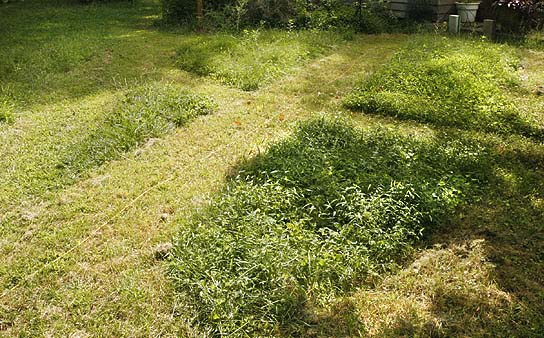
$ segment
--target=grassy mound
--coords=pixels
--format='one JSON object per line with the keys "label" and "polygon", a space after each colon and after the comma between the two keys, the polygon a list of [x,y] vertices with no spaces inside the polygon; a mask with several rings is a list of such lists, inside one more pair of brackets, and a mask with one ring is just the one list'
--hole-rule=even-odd
{"label": "grassy mound", "polygon": [[395,55],[391,62],[382,69],[372,75],[344,101],[344,105],[352,110],[394,116],[400,118],[432,123],[438,125],[505,133],[514,132],[529,136],[542,135],[542,131],[535,129],[529,122],[522,119],[504,91],[513,89],[519,84],[515,72],[519,59],[506,47],[485,42],[422,37],[418,37]]}
{"label": "grassy mound", "polygon": [[234,36],[225,34],[199,37],[188,41],[178,50],[176,65],[182,69],[202,76],[205,75],[210,76],[220,82],[246,91],[255,90],[281,76],[287,74],[302,63],[321,54],[342,41],[341,35],[333,32],[314,32],[306,31],[298,32],[264,31],[253,30],[255,31],[246,31],[240,36]]}
{"label": "grassy mound", "polygon": [[210,113],[214,105],[209,99],[186,92],[172,86],[144,86],[133,90],[126,94],[106,116],[100,124],[84,138],[76,144],[69,146],[63,159],[57,167],[71,178],[78,176],[84,170],[98,166],[109,160],[117,158],[123,153],[141,144],[151,138],[159,137],[188,122],[198,116]]}
{"label": "grassy mound", "polygon": [[275,145],[266,153],[243,165],[238,175],[231,180],[221,195],[214,199],[209,208],[181,227],[172,252],[170,270],[180,299],[186,303],[198,327],[212,335],[235,334],[252,336],[271,333],[302,321],[306,305],[322,297],[349,290],[371,276],[389,269],[410,250],[412,244],[429,229],[444,221],[451,211],[474,192],[474,183],[484,181],[489,158],[485,149],[464,142],[404,137],[390,130],[360,131],[342,122],[318,120],[304,123],[295,135]]}

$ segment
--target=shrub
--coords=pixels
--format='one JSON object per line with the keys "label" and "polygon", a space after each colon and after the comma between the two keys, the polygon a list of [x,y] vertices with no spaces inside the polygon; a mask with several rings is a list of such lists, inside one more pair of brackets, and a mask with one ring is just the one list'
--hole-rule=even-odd
{"label": "shrub", "polygon": [[370,34],[375,34],[379,33],[392,32],[399,30],[400,24],[398,20],[391,15],[389,11],[384,8],[379,7],[375,8],[370,7],[363,9],[360,15],[356,20],[356,27],[358,31]]}
{"label": "shrub", "polygon": [[496,0],[495,4],[498,10],[505,9],[510,10],[519,15],[520,19],[520,25],[519,30],[544,29],[544,0]]}
{"label": "shrub", "polygon": [[529,136],[538,136],[542,133],[520,117],[515,107],[505,94],[505,89],[513,89],[519,84],[515,71],[519,60],[504,47],[483,42],[445,39],[441,38],[429,39],[428,37],[423,39],[416,38],[407,47],[397,53],[387,65],[369,77],[350,95],[344,100],[344,105],[350,109],[367,113],[374,113],[441,125],[506,133],[515,132]]}
{"label": "shrub", "polygon": [[[351,23],[353,19],[354,7],[341,0],[313,0],[309,1],[303,0],[225,0],[221,1],[204,1],[206,22],[209,26],[235,29],[260,26],[275,27],[326,28],[344,26]],[[184,0],[162,0],[163,6],[163,17],[166,22],[173,23],[185,23],[192,22],[196,16],[196,1]]]}
{"label": "shrub", "polygon": [[299,65],[331,48],[342,40],[340,34],[332,32],[315,32],[307,31],[295,32],[267,31],[252,30],[246,31],[240,36],[235,36],[224,34],[216,34],[212,36],[203,36],[187,41],[178,51],[176,64],[182,69],[200,75],[207,75],[225,84],[245,90],[254,90],[291,71]]}
{"label": "shrub", "polygon": [[242,165],[238,173],[207,209],[182,225],[170,256],[170,273],[180,300],[186,304],[195,325],[211,336],[266,336],[275,331],[303,321],[305,306],[318,298],[350,290],[370,276],[391,268],[425,232],[443,222],[454,208],[475,192],[474,183],[484,183],[489,161],[486,150],[469,142],[438,140],[419,140],[400,136],[392,130],[376,130],[363,132],[339,121],[317,120],[304,123],[294,136],[271,147],[269,151]]}
{"label": "shrub", "polygon": [[119,157],[119,155],[141,144],[151,138],[162,136],[177,127],[185,124],[196,116],[210,113],[213,107],[212,102],[205,98],[182,91],[172,86],[143,86],[131,91],[115,106],[94,131],[92,131],[78,143],[67,148],[66,154],[58,167],[63,176],[67,176],[71,179],[75,178],[84,170],[98,166],[108,161]]}
{"label": "shrub", "polygon": [[76,0],[76,2],[84,4],[99,3],[105,3],[122,2],[133,2],[136,0]]}

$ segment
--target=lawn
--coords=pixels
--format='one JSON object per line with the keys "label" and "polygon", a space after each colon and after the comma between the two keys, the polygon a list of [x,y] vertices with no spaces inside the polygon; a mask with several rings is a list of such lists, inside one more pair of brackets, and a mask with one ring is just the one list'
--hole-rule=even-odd
{"label": "lawn", "polygon": [[[460,39],[433,35],[368,35],[339,32],[256,30],[238,34],[216,33],[197,34],[179,29],[164,29],[158,23],[159,4],[151,0],[131,4],[77,5],[32,1],[0,4],[0,76],[0,335],[4,336],[196,336],[210,334],[329,337],[468,336],[509,336],[538,337],[544,330],[544,139],[544,98],[534,91],[544,83],[544,54],[540,47],[498,45],[468,37]],[[443,93],[443,76],[464,70],[469,85],[451,75],[449,85],[470,91],[470,97],[457,106],[458,92]],[[402,58],[412,49],[425,45],[431,51]],[[440,58],[444,45],[456,47],[454,56]],[[410,87],[391,76],[392,71],[412,79]],[[429,93],[451,94],[443,104]],[[467,64],[453,71],[448,63],[461,60]]]}

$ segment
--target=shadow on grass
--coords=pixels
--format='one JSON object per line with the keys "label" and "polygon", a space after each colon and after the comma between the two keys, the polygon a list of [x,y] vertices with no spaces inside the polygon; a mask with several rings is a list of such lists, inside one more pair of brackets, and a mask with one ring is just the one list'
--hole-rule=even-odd
{"label": "shadow on grass", "polygon": [[[407,136],[396,130],[376,130],[358,131],[341,123],[317,120],[303,124],[294,136],[271,147],[267,152],[241,164],[235,169],[224,192],[213,201],[209,209],[184,225],[174,247],[170,272],[181,298],[191,303],[195,325],[212,333],[227,333],[243,325],[246,334],[270,333],[276,326],[283,336],[348,336],[359,330],[364,332],[364,319],[359,316],[361,308],[342,301],[323,312],[315,304],[328,294],[348,295],[358,286],[366,286],[379,275],[396,269],[396,265],[406,260],[413,245],[441,243],[440,235],[453,244],[459,238],[459,226],[451,222],[458,218],[463,225],[467,216],[459,217],[458,212],[466,212],[488,200],[516,207],[504,214],[518,218],[528,213],[526,226],[528,232],[537,233],[542,209],[531,210],[526,204],[530,200],[541,201],[543,172],[538,163],[543,150],[524,139],[513,144],[485,135],[447,131],[425,136]],[[463,270],[456,266],[460,273],[455,282],[442,281],[442,286],[433,288],[432,302],[426,307],[441,325],[414,323],[408,313],[398,320],[398,325],[381,333],[391,336],[414,333],[448,336],[510,333],[523,336],[535,331],[543,317],[538,300],[542,297],[540,288],[530,289],[536,300],[531,303],[525,298],[516,303],[510,303],[502,291],[487,285],[482,290],[463,283]],[[485,284],[483,261],[472,255],[476,282]],[[480,228],[468,225],[463,240],[481,239]],[[506,236],[505,220],[494,220],[480,214]],[[227,294],[245,294],[244,298],[217,303],[217,299],[224,299]],[[527,254],[543,245],[538,239],[535,247],[517,248]],[[470,255],[472,248],[459,250],[459,256]],[[526,311],[513,308],[509,304],[525,304]],[[498,297],[488,300],[486,295],[491,289]],[[536,260],[532,270],[541,269],[542,261]],[[477,323],[471,326],[462,325],[469,319]],[[281,313],[275,312],[280,308],[266,304],[282,304]],[[514,325],[521,321],[529,322],[530,326]],[[506,242],[517,243],[515,238],[507,238]],[[452,255],[434,261],[447,261]]]}
{"label": "shadow on grass", "polygon": [[[495,139],[491,141],[477,140],[493,151],[493,164],[485,191],[477,200],[458,209],[456,213],[440,227],[431,232],[419,249],[416,259],[399,272],[379,283],[374,291],[362,292],[356,306],[360,318],[365,319],[365,308],[372,308],[367,312],[376,318],[376,311],[384,322],[366,332],[369,336],[384,337],[465,337],[541,337],[544,327],[544,230],[542,224],[544,217],[544,149],[527,141],[507,142]],[[384,304],[385,310],[379,313],[380,303]],[[346,336],[340,333],[336,337]]]}
{"label": "shadow on grass", "polygon": [[[495,309],[488,309],[496,315],[496,320],[488,320],[492,328],[498,328],[490,334],[497,336],[540,337],[544,331],[544,169],[544,148],[535,146],[524,149],[499,150],[498,163],[495,169],[495,178],[490,189],[490,194],[483,197],[481,202],[466,209],[466,215],[450,228],[438,234],[435,241],[442,242],[461,241],[467,239],[484,239],[485,256],[493,266],[490,273],[490,279],[496,282],[499,288],[512,297],[511,308],[505,307],[506,312]],[[459,320],[459,331],[463,333],[463,320],[469,320],[468,315]],[[435,304],[437,310],[441,310],[440,304]]]}
{"label": "shadow on grass", "polygon": [[[84,5],[66,2],[58,3],[17,1],[0,7],[0,29],[3,33],[0,37],[0,60],[0,97],[6,97],[19,104],[47,103],[81,97],[118,86],[116,81],[128,79],[139,79],[142,75],[142,63],[150,58],[141,47],[148,44],[141,30],[150,28],[160,9],[155,1],[145,1],[134,4],[127,2]],[[143,35],[135,41],[133,36]],[[135,60],[143,60],[139,63]]]}

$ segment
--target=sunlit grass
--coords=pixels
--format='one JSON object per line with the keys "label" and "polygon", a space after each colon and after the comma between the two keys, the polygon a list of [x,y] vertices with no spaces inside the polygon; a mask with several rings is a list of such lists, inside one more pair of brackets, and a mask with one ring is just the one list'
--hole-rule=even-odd
{"label": "sunlit grass", "polygon": [[429,36],[415,38],[403,49],[396,53],[393,61],[368,78],[345,100],[346,107],[355,111],[380,114],[430,123],[441,126],[450,126],[504,133],[517,133],[532,137],[541,138],[544,132],[534,125],[532,120],[521,114],[508,95],[519,90],[520,80],[517,72],[520,67],[520,62],[514,49],[482,41],[459,39],[449,39]]}
{"label": "sunlit grass", "polygon": [[277,78],[291,73],[295,68],[300,67],[312,59],[343,43],[344,36],[334,32],[310,31],[270,31],[250,30],[236,36],[225,34],[217,34],[201,37],[188,41],[178,49],[176,64],[182,69],[200,75],[207,75],[225,84],[248,91],[257,89],[271,82]]}
{"label": "sunlit grass", "polygon": [[[0,329],[1,336],[192,336],[199,334],[188,324],[191,314],[177,300],[164,263],[155,259],[157,244],[169,242],[195,210],[202,210],[244,162],[267,151],[270,144],[291,135],[297,122],[320,114],[345,116],[360,128],[387,125],[406,137],[434,138],[442,130],[433,126],[381,117],[343,112],[340,103],[361,78],[379,69],[408,38],[399,35],[355,36],[352,42],[334,34],[324,47],[258,83],[261,90],[247,92],[218,78],[182,71],[176,63],[181,48],[196,41],[223,41],[223,36],[161,31],[153,24],[160,10],[155,2],[126,3],[76,6],[54,2],[12,1],[0,5],[0,42],[0,107],[9,112],[0,126]],[[543,321],[541,239],[543,146],[523,137],[472,132],[462,137],[489,143],[500,156],[500,167],[495,170],[497,188],[467,209],[460,209],[416,250],[416,260],[407,257],[405,269],[368,280],[360,291],[305,304],[305,322],[293,332],[280,330],[273,333],[278,336],[301,335],[331,337],[416,335],[431,332],[452,336],[504,335],[538,337]],[[129,97],[143,87],[161,96],[164,92],[213,99],[216,109],[179,127],[167,123],[166,132],[139,139],[106,160],[79,162],[74,154],[89,154],[78,142],[104,138],[100,128],[115,120],[111,115]],[[521,50],[525,89],[511,97],[523,103],[523,113],[542,121],[543,98],[532,94],[543,79],[541,52]],[[312,42],[292,33],[295,54]],[[56,175],[65,158],[73,158],[69,175]],[[248,62],[256,54],[237,51]],[[283,38],[280,50],[288,47],[289,41]],[[411,264],[423,267],[414,274]],[[290,34],[262,31],[263,35]],[[142,95],[153,101],[156,95]],[[233,60],[223,65],[237,65]]]}

